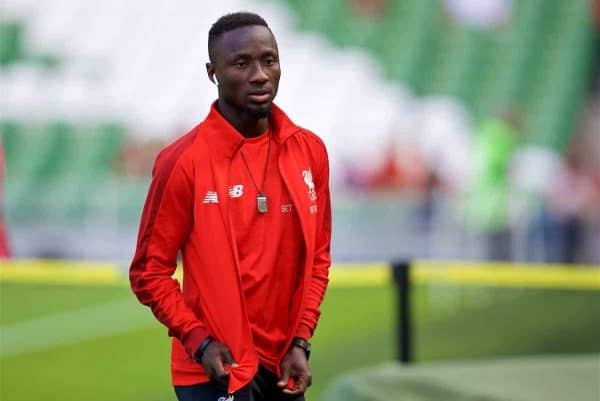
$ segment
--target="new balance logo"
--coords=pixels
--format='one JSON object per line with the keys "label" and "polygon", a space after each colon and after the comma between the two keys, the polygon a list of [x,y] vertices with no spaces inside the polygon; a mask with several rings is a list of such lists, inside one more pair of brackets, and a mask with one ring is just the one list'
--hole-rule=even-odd
{"label": "new balance logo", "polygon": [[238,198],[242,196],[244,187],[243,185],[234,185],[230,187],[229,188],[228,193],[231,198]]}
{"label": "new balance logo", "polygon": [[205,204],[216,203],[214,204],[219,203],[218,198],[217,192],[213,191],[208,191],[204,198],[203,203]]}
{"label": "new balance logo", "polygon": [[217,401],[234,401],[234,396],[233,394],[227,397],[221,396],[223,397],[219,397]]}

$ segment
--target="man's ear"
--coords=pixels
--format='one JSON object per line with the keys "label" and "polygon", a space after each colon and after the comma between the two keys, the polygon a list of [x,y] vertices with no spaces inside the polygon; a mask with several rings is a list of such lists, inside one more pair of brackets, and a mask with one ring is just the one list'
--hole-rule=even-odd
{"label": "man's ear", "polygon": [[213,64],[209,62],[207,62],[206,65],[207,74],[210,81],[217,85],[218,85],[218,82],[215,75],[215,70]]}

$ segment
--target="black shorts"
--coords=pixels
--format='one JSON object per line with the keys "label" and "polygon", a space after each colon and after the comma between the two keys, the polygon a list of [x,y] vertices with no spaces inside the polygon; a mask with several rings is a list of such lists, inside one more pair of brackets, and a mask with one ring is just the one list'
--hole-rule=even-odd
{"label": "black shorts", "polygon": [[233,394],[232,399],[227,393],[226,389],[221,385],[211,382],[185,386],[174,386],[175,392],[179,401],[305,401],[304,395],[292,396],[283,393],[282,391],[276,384],[278,380],[277,376],[262,366],[259,366],[259,370],[250,384]]}

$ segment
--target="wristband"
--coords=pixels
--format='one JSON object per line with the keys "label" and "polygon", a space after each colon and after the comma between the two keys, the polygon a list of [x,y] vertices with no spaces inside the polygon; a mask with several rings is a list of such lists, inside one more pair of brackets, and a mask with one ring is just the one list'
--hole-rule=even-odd
{"label": "wristband", "polygon": [[194,355],[194,358],[197,362],[202,363],[202,358],[204,354],[204,353],[210,344],[213,340],[209,335],[207,338],[203,340],[198,349]]}

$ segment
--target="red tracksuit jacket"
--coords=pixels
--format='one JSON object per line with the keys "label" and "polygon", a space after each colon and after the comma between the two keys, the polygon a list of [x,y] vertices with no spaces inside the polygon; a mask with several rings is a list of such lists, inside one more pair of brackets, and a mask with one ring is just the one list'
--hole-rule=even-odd
{"label": "red tracksuit jacket", "polygon": [[[230,371],[229,392],[233,393],[248,384],[257,372],[258,360],[253,344],[240,277],[238,257],[228,207],[229,168],[232,157],[243,143],[243,138],[220,114],[213,105],[206,119],[187,134],[159,153],[153,171],[153,177],[142,216],[136,252],[130,268],[131,286],[140,302],[150,307],[158,320],[167,326],[172,337],[171,368],[173,385],[189,385],[209,381],[202,367],[190,357],[208,335],[227,345],[239,367]],[[290,345],[294,335],[307,339],[311,337],[320,314],[319,308],[327,286],[330,261],[331,217],[329,186],[329,168],[325,146],[316,135],[294,124],[275,104],[270,121],[273,139],[280,142],[279,168],[284,182],[291,195],[301,223],[305,259],[300,262],[302,279],[297,298],[290,313],[295,323],[288,340]],[[179,250],[183,258],[183,289],[173,277]],[[314,180],[305,179],[309,170]]]}

